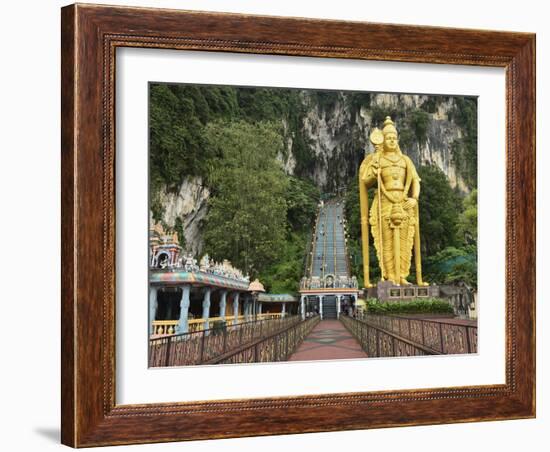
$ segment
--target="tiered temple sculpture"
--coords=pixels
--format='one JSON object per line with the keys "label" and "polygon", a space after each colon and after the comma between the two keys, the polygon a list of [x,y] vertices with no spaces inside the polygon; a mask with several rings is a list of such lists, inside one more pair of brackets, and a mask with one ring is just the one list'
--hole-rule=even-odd
{"label": "tiered temple sculpture", "polygon": [[264,293],[263,285],[257,280],[250,282],[250,276],[233,266],[227,258],[218,263],[205,254],[199,261],[190,252],[185,252],[180,245],[177,232],[165,230],[161,224],[152,224],[150,230],[149,299],[149,332],[150,336],[192,332],[209,329],[212,322],[226,321],[230,324],[271,318],[297,312],[298,298],[287,296],[283,298]]}

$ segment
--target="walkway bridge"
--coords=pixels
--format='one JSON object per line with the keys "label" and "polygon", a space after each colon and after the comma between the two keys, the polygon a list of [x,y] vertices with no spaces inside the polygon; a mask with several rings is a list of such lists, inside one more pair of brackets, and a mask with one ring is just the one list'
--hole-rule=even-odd
{"label": "walkway bridge", "polygon": [[306,260],[305,275],[300,282],[301,306],[301,311],[304,318],[309,315],[320,314],[321,318],[338,318],[342,311],[351,313],[356,305],[358,293],[357,280],[351,272],[346,244],[346,222],[343,209],[343,200],[333,199],[320,203],[310,246],[310,252]]}

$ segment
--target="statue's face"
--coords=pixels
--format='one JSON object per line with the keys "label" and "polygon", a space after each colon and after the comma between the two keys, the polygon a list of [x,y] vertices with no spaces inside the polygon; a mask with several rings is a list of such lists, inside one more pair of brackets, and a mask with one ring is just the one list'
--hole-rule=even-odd
{"label": "statue's face", "polygon": [[387,150],[391,150],[392,151],[396,149],[398,144],[397,134],[393,132],[388,132],[384,137],[384,146]]}

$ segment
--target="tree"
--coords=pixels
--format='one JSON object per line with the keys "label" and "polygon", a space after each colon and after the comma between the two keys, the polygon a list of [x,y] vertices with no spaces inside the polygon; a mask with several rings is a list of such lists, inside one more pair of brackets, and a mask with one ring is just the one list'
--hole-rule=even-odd
{"label": "tree", "polygon": [[204,231],[205,249],[215,260],[228,259],[237,267],[255,277],[277,259],[285,239],[287,211],[285,196],[289,181],[276,157],[284,145],[278,128],[273,123],[262,123],[252,124],[242,121],[229,122],[211,122],[205,129],[205,140],[210,153],[215,154],[217,158],[210,160],[209,185],[212,189],[212,195],[209,201],[209,210],[205,220]]}
{"label": "tree", "polygon": [[423,258],[433,255],[447,247],[458,245],[457,236],[457,227],[459,214],[462,209],[460,196],[451,187],[445,175],[437,166],[419,166],[418,171],[421,181],[421,188],[419,201],[420,231]]}
{"label": "tree", "polygon": [[292,230],[301,231],[309,228],[312,224],[315,217],[320,196],[320,192],[313,182],[306,179],[301,179],[292,176],[288,176],[289,183],[285,197],[287,205],[287,211],[288,223]]}
{"label": "tree", "polygon": [[477,244],[477,219],[478,215],[477,204],[477,189],[474,189],[463,201],[463,210],[460,215],[458,221],[458,236],[463,240],[466,245],[470,245]]}
{"label": "tree", "polygon": [[477,288],[477,251],[475,246],[468,246],[462,248],[448,247],[424,260],[423,270],[425,278],[431,283],[444,284],[450,284],[463,281],[472,287]]}

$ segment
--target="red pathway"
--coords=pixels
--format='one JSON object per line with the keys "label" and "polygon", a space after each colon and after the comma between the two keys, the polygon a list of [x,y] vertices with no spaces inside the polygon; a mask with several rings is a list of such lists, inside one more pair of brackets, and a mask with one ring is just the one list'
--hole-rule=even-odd
{"label": "red pathway", "polygon": [[296,351],[289,359],[289,361],[297,361],[318,360],[341,359],[366,358],[366,354],[361,348],[359,344],[339,320],[322,320],[310,333]]}

